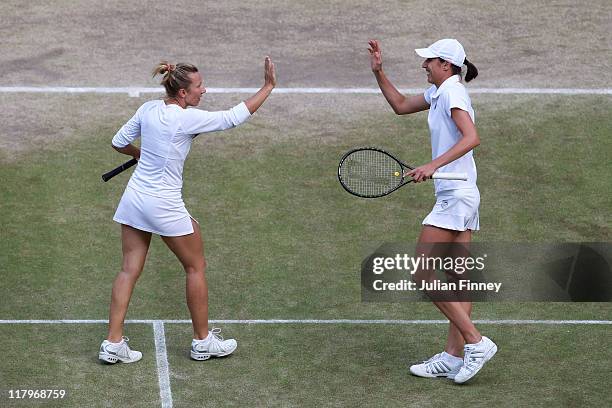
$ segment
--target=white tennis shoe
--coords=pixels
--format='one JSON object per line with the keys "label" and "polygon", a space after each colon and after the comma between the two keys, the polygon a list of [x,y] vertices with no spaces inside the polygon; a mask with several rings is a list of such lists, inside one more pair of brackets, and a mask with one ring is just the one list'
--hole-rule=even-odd
{"label": "white tennis shoe", "polygon": [[102,361],[112,364],[119,362],[128,363],[138,362],[142,357],[142,352],[131,350],[128,345],[129,339],[125,335],[119,343],[112,343],[107,340],[103,341],[100,347],[99,358]]}
{"label": "white tennis shoe", "polygon": [[466,344],[464,347],[464,360],[463,365],[457,374],[454,379],[455,383],[464,383],[476,375],[481,370],[485,363],[493,357],[497,351],[497,346],[493,341],[483,335],[480,342],[475,344]]}
{"label": "white tennis shoe", "polygon": [[211,357],[221,357],[226,356],[234,352],[237,347],[237,342],[233,339],[224,340],[220,333],[221,329],[217,328],[213,328],[209,333],[206,339],[200,340],[193,340],[191,347],[191,357],[192,359],[201,361],[209,359]]}
{"label": "white tennis shoe", "polygon": [[422,363],[410,366],[410,371],[413,375],[421,377],[432,378],[436,378],[440,377],[454,379],[456,374],[459,372],[463,364],[463,360],[461,358],[453,356],[445,352],[443,352],[435,355]]}

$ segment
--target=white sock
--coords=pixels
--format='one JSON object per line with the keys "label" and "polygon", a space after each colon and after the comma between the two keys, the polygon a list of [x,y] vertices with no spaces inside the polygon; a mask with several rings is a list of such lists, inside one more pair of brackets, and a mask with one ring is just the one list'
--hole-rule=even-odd
{"label": "white sock", "polygon": [[462,358],[455,356],[452,355],[444,351],[442,354],[443,358],[447,361],[452,363],[456,363],[464,361],[463,360]]}
{"label": "white sock", "polygon": [[207,337],[204,339],[193,339],[193,342],[202,342],[207,340],[211,337],[211,333],[209,330]]}
{"label": "white sock", "polygon": [[484,336],[482,336],[481,340],[479,342],[473,343],[466,343],[466,345],[475,346],[482,344],[484,340]]}

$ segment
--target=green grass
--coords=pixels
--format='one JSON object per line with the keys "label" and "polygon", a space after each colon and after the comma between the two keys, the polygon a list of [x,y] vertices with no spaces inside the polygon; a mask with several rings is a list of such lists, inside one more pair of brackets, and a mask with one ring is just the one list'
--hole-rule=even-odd
{"label": "green grass", "polygon": [[[381,145],[410,163],[421,164],[430,156],[425,113],[404,118],[392,115],[380,96],[277,95],[245,126],[228,132],[199,136],[186,163],[184,195],[188,210],[201,222],[207,255],[211,319],[334,318],[440,319],[440,314],[429,303],[377,304],[360,302],[359,267],[365,248],[384,242],[415,242],[421,222],[435,201],[430,183],[407,187],[381,200],[360,200],[345,193],[335,179],[338,160],[351,146]],[[215,405],[324,405],[329,406],[382,405],[438,406],[451,397],[466,405],[478,405],[488,390],[487,402],[501,406],[588,405],[610,400],[602,373],[589,364],[585,369],[580,351],[587,347],[606,368],[612,361],[608,351],[594,347],[589,339],[610,343],[609,327],[487,326],[485,331],[501,343],[500,354],[470,388],[417,380],[406,375],[405,363],[429,356],[443,346],[443,326],[228,326],[223,331],[241,341],[237,355],[228,359],[200,364],[189,361],[186,352],[190,337],[189,325],[167,325],[168,349],[175,406]],[[139,102],[121,97],[82,97],[67,100],[65,109],[95,102],[100,112],[76,126],[62,144],[52,143],[21,150],[15,158],[5,152],[0,168],[2,176],[0,210],[0,319],[106,319],[112,281],[120,265],[119,228],[111,219],[128,177],[128,173],[102,184],[100,174],[127,159],[109,148],[112,135]],[[612,101],[605,96],[479,96],[474,98],[482,144],[475,153],[481,193],[481,230],[474,238],[479,241],[544,242],[609,241],[612,234],[609,153],[612,149]],[[116,406],[157,404],[158,396],[151,328],[147,326],[127,325],[133,344],[146,353],[144,361],[133,366],[107,368],[96,364],[95,355],[104,333],[103,326],[1,326],[3,348],[11,350],[9,368],[1,369],[3,386],[36,386],[41,379],[75,389],[69,404],[83,406],[87,394]],[[181,265],[157,237],[132,300],[127,319],[187,319]],[[609,303],[507,303],[477,303],[474,313],[476,319],[610,319],[612,309]],[[103,397],[97,387],[98,377],[120,385],[123,377],[135,384],[137,396],[130,403],[128,393]],[[231,106],[236,97],[208,95],[209,109]],[[31,351],[52,346],[57,359],[46,356],[40,364],[29,358]],[[54,343],[59,339],[77,351],[76,358]],[[574,364],[581,365],[580,378],[572,375]],[[535,347],[525,350],[525,339],[533,339]]]}
{"label": "green grass", "polygon": [[[440,338],[445,334],[445,325],[390,325],[228,325],[223,332],[239,339],[240,347],[235,354],[227,358],[196,362],[189,359],[187,351],[192,328],[184,324],[166,324],[166,341],[174,406],[381,406],[435,407],[453,401],[476,406],[608,406],[612,399],[601,381],[606,365],[584,364],[584,355],[575,349],[577,344],[589,349],[589,357],[600,362],[612,361],[611,350],[600,345],[612,342],[612,334],[606,326],[485,326],[487,333],[498,341],[499,354],[468,386],[458,386],[447,380],[429,380],[410,377],[406,367],[440,348]],[[44,406],[90,406],[95,407],[130,406],[138,407],[159,406],[159,396],[151,325],[127,324],[126,331],[133,335],[132,345],[145,353],[143,360],[137,364],[109,366],[98,363],[93,352],[106,329],[102,325],[1,325],[0,330],[5,360],[2,371],[2,407],[32,406],[34,401],[8,400],[7,389],[65,389],[68,394],[64,400],[35,403]],[[575,367],[581,367],[577,377]]]}
{"label": "green grass", "polygon": [[[445,326],[362,326],[340,325],[227,326],[224,331],[242,341],[236,354],[228,358],[201,363],[188,360],[185,344],[191,330],[187,325],[166,325],[169,364],[172,368],[172,390],[175,406],[216,405],[221,406],[385,406],[436,407],[446,405],[450,401],[461,401],[461,406],[606,406],[612,402],[612,397],[602,383],[602,366],[584,363],[584,356],[574,348],[579,344],[590,349],[589,356],[599,362],[612,360],[612,351],[600,345],[612,342],[612,333],[608,327],[509,326],[484,326],[487,333],[499,342],[499,353],[468,386],[458,386],[448,380],[430,380],[411,377],[407,371],[407,366],[440,349],[440,339],[445,333]],[[579,377],[571,367],[581,367]]]}
{"label": "green grass", "polygon": [[[2,324],[0,328],[0,344],[4,353],[0,379],[2,394],[0,398],[0,406],[7,407],[42,406],[107,407],[127,406],[136,407],[159,406],[159,393],[153,336],[153,331],[150,325],[130,324],[127,330],[133,339],[134,347],[149,356],[136,364],[117,365],[110,367],[99,362],[97,358],[97,350],[106,333],[105,325],[93,324],[82,325],[72,324],[57,325],[43,324],[32,325],[20,324]],[[9,399],[7,393],[8,389],[62,389],[66,391],[66,398],[59,400],[27,400]]]}
{"label": "green grass", "polygon": [[[241,128],[226,133],[205,135],[196,141],[186,165],[184,194],[187,207],[202,224],[211,294],[211,316],[220,318],[369,316],[404,315],[403,307],[392,305],[362,305],[359,301],[358,270],[364,248],[386,241],[415,242],[421,221],[434,203],[432,185],[410,186],[380,200],[361,200],[344,193],[335,177],[338,158],[350,147],[365,144],[383,146],[410,162],[423,163],[429,155],[425,115],[401,118],[376,110],[350,120],[326,109],[332,103],[357,103],[349,97],[311,96],[313,119],[298,118],[294,128],[277,128],[268,111]],[[46,152],[31,151],[26,158],[2,164],[2,236],[0,267],[5,283],[0,290],[0,316],[7,318],[105,318],[112,279],[120,264],[119,228],[111,219],[126,182],[128,173],[102,184],[99,174],[125,159],[107,146],[113,131],[122,120],[111,116],[105,125],[81,130],[92,137],[89,141],[47,147]],[[510,98],[488,96],[479,98],[476,106],[482,143],[475,154],[480,176],[482,230],[474,236],[477,241],[549,242],[610,240],[612,187],[601,174],[610,174],[608,156],[612,127],[608,113],[612,103],[604,97],[530,97]],[[183,272],[174,257],[156,237],[127,318],[171,318],[188,316],[183,299]],[[361,97],[356,110],[380,103],[380,97]],[[292,97],[278,97],[271,105],[292,104]],[[323,121],[335,126],[320,128]],[[495,108],[503,100],[505,109]]]}

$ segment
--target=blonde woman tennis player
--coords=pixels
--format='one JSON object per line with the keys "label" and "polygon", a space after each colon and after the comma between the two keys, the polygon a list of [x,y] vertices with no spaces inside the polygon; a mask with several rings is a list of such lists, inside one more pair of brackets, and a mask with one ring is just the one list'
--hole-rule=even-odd
{"label": "blonde woman tennis player", "polygon": [[[464,81],[470,81],[478,75],[476,67],[467,60],[463,46],[456,39],[442,39],[426,48],[415,49],[416,53],[425,59],[422,65],[426,72],[428,82],[432,84],[423,94],[409,97],[403,96],[389,80],[383,71],[380,44],[375,40],[369,41],[371,67],[382,93],[396,114],[400,115],[429,110],[428,121],[431,137],[432,161],[407,173],[417,182],[427,180],[435,171],[467,173],[468,181],[435,180],[436,204],[428,216],[424,219],[419,241],[424,247],[431,243],[470,243],[472,232],[479,229],[479,211],[480,195],[476,183],[477,174],[472,151],[480,142],[475,126],[474,113],[468,93],[462,82],[461,75],[462,65],[468,66]],[[434,299],[434,303],[450,322],[447,343],[444,351],[419,364],[409,367],[412,374],[423,377],[446,377],[462,384],[472,378],[497,351],[496,344],[477,330],[470,318],[472,302],[438,301]]]}
{"label": "blonde woman tennis player", "polygon": [[[201,360],[229,355],[236,349],[238,343],[234,339],[224,340],[217,329],[208,330],[208,289],[205,274],[206,265],[200,228],[185,207],[182,197],[182,177],[184,163],[194,137],[201,133],[225,130],[241,125],[259,108],[271,93],[276,83],[275,66],[267,56],[264,65],[264,86],[245,101],[226,111],[211,112],[188,108],[198,106],[202,95],[206,92],[201,75],[196,67],[190,64],[161,62],[153,71],[153,76],[163,74],[162,84],[166,91],[165,99],[146,102],[112,139],[112,145],[117,151],[138,159],[138,165],[129,181],[113,219],[121,225],[123,260],[121,270],[114,280],[110,307],[108,336],[100,346],[99,359],[109,363],[131,363],[142,359],[142,353],[130,349],[123,334],[123,325],[134,286],[143,269],[152,234],[158,234],[183,265],[186,275],[186,296],[193,326],[193,339],[190,353],[192,359]],[[139,136],[142,140],[140,149],[132,144]]]}

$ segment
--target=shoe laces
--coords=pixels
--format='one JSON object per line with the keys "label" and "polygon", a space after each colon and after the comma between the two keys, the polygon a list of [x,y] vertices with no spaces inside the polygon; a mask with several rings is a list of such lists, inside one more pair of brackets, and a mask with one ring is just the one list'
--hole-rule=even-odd
{"label": "shoe laces", "polygon": [[114,347],[117,347],[115,353],[124,355],[122,354],[128,355],[132,351],[131,350],[128,345],[129,339],[128,337],[124,336],[122,336],[122,341],[118,343],[113,344]]}
{"label": "shoe laces", "polygon": [[219,328],[214,328],[209,332],[212,334],[213,338],[220,342],[224,341],[224,338],[220,335],[221,329]]}
{"label": "shoe laces", "polygon": [[428,360],[423,363],[427,372],[435,374],[447,373],[453,370],[450,362],[443,358],[442,353],[438,353]]}
{"label": "shoe laces", "polygon": [[129,340],[129,338],[125,336],[122,336],[122,339],[123,343],[120,349],[121,350],[125,350],[128,354],[130,350],[131,351],[128,344]]}
{"label": "shoe laces", "polygon": [[428,359],[423,361],[422,364],[430,363],[431,362],[437,359],[441,358],[442,354],[443,353],[438,353]]}
{"label": "shoe laces", "polygon": [[482,359],[482,355],[477,357],[473,356],[473,352],[475,351],[476,347],[466,346],[464,349],[464,366],[470,370],[474,368],[478,364],[478,360]]}

